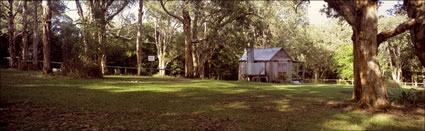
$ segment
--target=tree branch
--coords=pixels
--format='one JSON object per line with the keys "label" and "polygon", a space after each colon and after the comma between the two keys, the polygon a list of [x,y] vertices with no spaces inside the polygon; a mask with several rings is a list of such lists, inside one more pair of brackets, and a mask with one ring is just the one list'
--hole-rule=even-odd
{"label": "tree branch", "polygon": [[132,37],[125,37],[120,35],[118,31],[117,34],[114,34],[110,32],[107,32],[107,34],[114,37],[114,38],[118,38],[123,39],[129,41],[130,41],[134,38]]}
{"label": "tree branch", "polygon": [[104,8],[105,9],[107,9],[111,4],[112,6],[112,4],[114,0],[111,0],[107,1],[107,3]]}
{"label": "tree branch", "polygon": [[76,2],[76,6],[77,6],[78,13],[82,20],[83,19],[84,21],[84,17],[82,8],[80,3],[79,0],[74,1]]}
{"label": "tree branch", "polygon": [[107,21],[108,21],[112,20],[114,16],[121,12],[128,4],[128,0],[125,0],[123,5],[120,7],[122,8],[120,8],[115,12],[111,15],[107,17]]}
{"label": "tree branch", "polygon": [[198,39],[192,40],[192,43],[199,43],[203,41],[206,41],[208,39],[206,38],[199,40]]}
{"label": "tree branch", "polygon": [[408,30],[413,27],[414,24],[415,26],[416,21],[415,19],[411,19],[407,21],[402,23],[391,29],[380,32],[377,36],[377,40],[378,46],[383,42],[387,40],[387,39],[402,33]]}
{"label": "tree branch", "polygon": [[178,15],[173,14],[167,10],[163,2],[163,0],[160,0],[160,3],[165,12],[169,15],[175,18],[179,21],[183,23],[183,18],[181,17],[176,16]]}
{"label": "tree branch", "polygon": [[8,11],[9,10],[9,6],[6,4],[4,3],[6,2],[1,1],[3,2],[0,2],[4,8],[5,7]]}
{"label": "tree branch", "polygon": [[342,15],[347,22],[351,25],[355,25],[356,21],[355,16],[356,11],[355,8],[355,2],[352,0],[326,0],[324,1],[328,3],[328,7],[329,7],[333,9],[341,15]]}

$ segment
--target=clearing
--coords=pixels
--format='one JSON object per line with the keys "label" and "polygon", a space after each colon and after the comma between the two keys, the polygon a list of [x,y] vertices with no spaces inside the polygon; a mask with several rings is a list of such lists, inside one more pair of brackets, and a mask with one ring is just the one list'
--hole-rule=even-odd
{"label": "clearing", "polygon": [[[103,79],[78,80],[57,75],[43,76],[40,72],[28,71],[21,71],[14,69],[0,69],[0,130],[7,129],[11,130],[22,129],[28,130],[37,129],[61,130],[66,129],[86,129],[93,130],[97,129],[166,130],[296,130],[424,130],[424,107],[412,107],[407,111],[403,110],[386,113],[370,113],[356,109],[341,103],[346,103],[351,96],[352,86],[331,84],[302,84],[298,85],[231,81],[203,80],[194,80],[178,78],[165,78],[126,76],[107,76]],[[393,88],[389,91],[399,91],[400,89]]]}

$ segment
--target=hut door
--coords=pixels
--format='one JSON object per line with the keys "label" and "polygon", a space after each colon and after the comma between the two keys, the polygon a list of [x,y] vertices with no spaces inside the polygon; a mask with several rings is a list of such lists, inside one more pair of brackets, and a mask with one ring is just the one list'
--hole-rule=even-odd
{"label": "hut door", "polygon": [[277,68],[278,74],[278,78],[282,80],[286,80],[288,78],[287,69],[287,63],[278,63],[278,70]]}

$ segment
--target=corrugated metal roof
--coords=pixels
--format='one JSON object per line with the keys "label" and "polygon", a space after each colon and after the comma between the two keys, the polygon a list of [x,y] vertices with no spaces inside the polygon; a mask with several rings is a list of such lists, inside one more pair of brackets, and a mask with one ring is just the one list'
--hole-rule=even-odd
{"label": "corrugated metal roof", "polygon": [[[277,53],[283,48],[254,48],[254,61],[267,61],[273,59],[271,58],[277,54],[275,53]],[[239,61],[246,61],[247,59],[247,53],[245,52],[241,58],[240,57]]]}

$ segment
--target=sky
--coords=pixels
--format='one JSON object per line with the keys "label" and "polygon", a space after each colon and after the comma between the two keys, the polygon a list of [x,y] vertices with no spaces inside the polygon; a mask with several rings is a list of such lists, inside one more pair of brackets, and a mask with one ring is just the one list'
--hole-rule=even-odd
{"label": "sky", "polygon": [[[320,10],[326,2],[317,0],[311,0],[308,9],[308,17],[310,21],[311,24],[315,24],[318,25],[326,23],[328,19],[325,14],[321,14],[320,11]],[[75,2],[73,1],[65,1],[68,8],[68,9],[66,13],[69,16],[74,20],[78,19],[79,17],[76,8]],[[378,15],[387,15],[385,11],[393,7],[393,5],[397,3],[397,1],[393,0],[395,1],[383,1],[383,2],[382,6],[378,8]],[[135,16],[137,21],[137,11],[138,7],[136,6],[132,7],[134,8],[126,9],[125,8],[124,13],[134,13]],[[117,17],[113,19],[115,19],[118,17],[116,16]]]}

